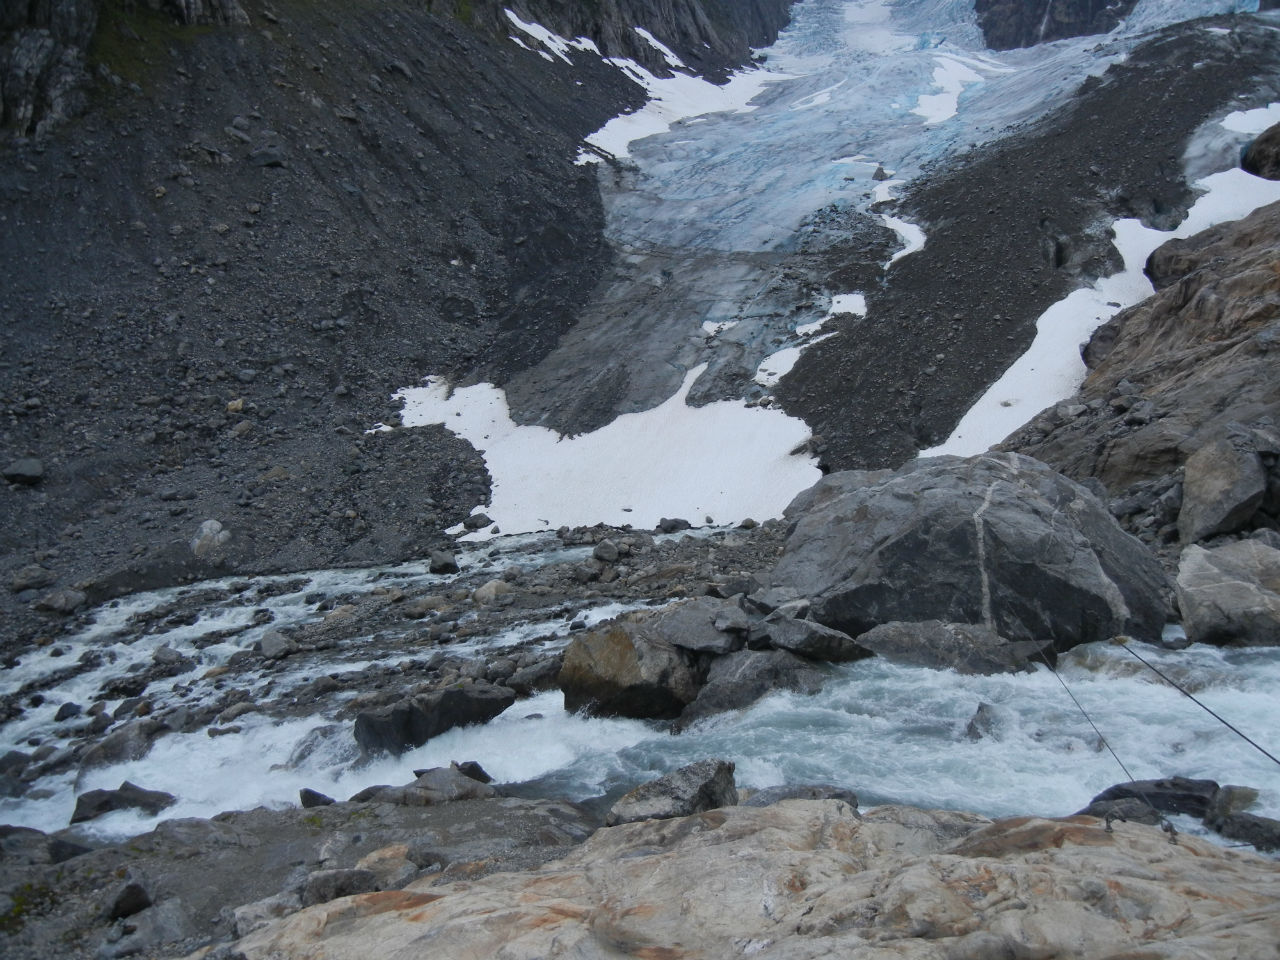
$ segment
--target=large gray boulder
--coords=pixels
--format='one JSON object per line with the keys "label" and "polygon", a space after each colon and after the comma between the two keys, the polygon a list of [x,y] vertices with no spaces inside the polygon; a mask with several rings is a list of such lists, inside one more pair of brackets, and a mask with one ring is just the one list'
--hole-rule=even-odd
{"label": "large gray boulder", "polygon": [[1192,543],[1215,534],[1235,531],[1247,523],[1262,503],[1267,489],[1267,474],[1257,450],[1243,438],[1222,436],[1206,444],[1188,458],[1185,467],[1182,505],[1178,517],[1179,537],[1185,543]]}
{"label": "large gray boulder", "polygon": [[1177,594],[1187,636],[1191,641],[1223,645],[1268,646],[1280,645],[1280,551],[1255,540],[1243,540],[1209,550],[1192,544],[1182,552],[1177,578]]}
{"label": "large gray boulder", "polygon": [[692,654],[646,632],[647,616],[640,615],[621,619],[576,637],[565,652],[559,683],[564,695],[566,709],[572,712],[583,711],[595,716],[620,716],[641,719],[674,719],[697,696],[700,683],[694,667]]}
{"label": "large gray boulder", "polygon": [[813,663],[784,650],[741,650],[713,660],[708,670],[706,682],[693,701],[682,712],[679,721],[681,728],[707,716],[748,706],[768,694],[783,690],[806,694],[819,692],[827,675]]}
{"label": "large gray boulder", "polygon": [[733,629],[745,617],[735,603],[711,597],[703,597],[671,605],[656,612],[643,621],[643,631],[648,636],[688,650],[720,655],[743,648],[744,641],[741,630]]}
{"label": "large gray boulder", "polygon": [[735,767],[732,762],[714,759],[706,759],[686,766],[656,780],[645,783],[626,794],[611,808],[606,818],[607,826],[653,819],[665,819],[688,816],[708,810],[737,804],[738,796],[733,776]]}
{"label": "large gray boulder", "polygon": [[856,637],[883,623],[930,621],[982,624],[1009,641],[1051,641],[1057,651],[1122,634],[1157,640],[1167,617],[1169,584],[1155,557],[1140,542],[1124,533],[1094,493],[1033,459],[1015,454],[987,454],[965,459],[945,457],[914,461],[891,473],[854,471],[829,475],[793,501],[785,513],[793,524],[781,558],[770,576],[771,589],[812,597],[809,618]]}
{"label": "large gray boulder", "polygon": [[852,661],[868,657],[872,652],[857,644],[848,634],[812,620],[796,618],[788,615],[784,610],[775,610],[758,623],[753,625],[750,636],[753,646],[763,642],[776,649],[788,651],[809,659],[836,662]]}
{"label": "large gray boulder", "polygon": [[500,714],[516,701],[516,693],[509,688],[482,682],[454,687],[408,698],[382,709],[357,714],[354,730],[355,739],[366,751],[398,754],[427,742],[431,738],[459,726],[487,722]]}
{"label": "large gray boulder", "polygon": [[1052,642],[1048,640],[1010,642],[985,625],[947,623],[932,620],[920,622],[893,622],[882,624],[859,636],[856,643],[867,651],[894,662],[941,669],[951,669],[963,674],[992,674],[1025,671],[1034,662],[1043,662],[1052,655]]}

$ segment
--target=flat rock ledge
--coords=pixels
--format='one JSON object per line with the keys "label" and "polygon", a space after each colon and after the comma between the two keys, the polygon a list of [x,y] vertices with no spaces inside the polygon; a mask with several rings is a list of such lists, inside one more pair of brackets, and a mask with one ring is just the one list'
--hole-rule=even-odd
{"label": "flat rock ledge", "polygon": [[1155,827],[1119,822],[1109,834],[1095,817],[987,819],[976,815],[887,805],[861,816],[840,800],[789,800],[764,808],[729,807],[678,819],[633,823],[600,830],[564,859],[533,870],[433,886],[428,880],[398,890],[340,898],[275,921],[219,951],[250,960],[324,957],[328,960],[364,960],[371,956],[448,956],[452,958],[617,957],[720,958],[747,954],[772,960],[848,956],[869,960],[950,960],[1015,957],[1094,958],[1274,957],[1280,937],[1280,871],[1274,861],[1184,837],[1175,846]]}

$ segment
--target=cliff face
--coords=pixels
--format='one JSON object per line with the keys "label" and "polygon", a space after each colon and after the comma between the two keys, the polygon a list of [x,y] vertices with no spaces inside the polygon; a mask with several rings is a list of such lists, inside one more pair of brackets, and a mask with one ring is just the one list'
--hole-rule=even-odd
{"label": "cliff face", "polygon": [[1136,6],[1136,0],[974,0],[980,26],[989,47],[999,50],[1030,46],[1063,38],[1109,32]]}
{"label": "cliff face", "polygon": [[512,28],[503,10],[510,9],[523,19],[536,21],[565,37],[589,37],[605,56],[631,58],[664,75],[668,68],[661,54],[633,29],[639,25],[679,53],[684,62],[702,74],[714,77],[749,58],[751,47],[768,44],[787,20],[792,0],[574,0],[513,0],[429,0],[428,6],[438,12],[449,12],[504,37]]}

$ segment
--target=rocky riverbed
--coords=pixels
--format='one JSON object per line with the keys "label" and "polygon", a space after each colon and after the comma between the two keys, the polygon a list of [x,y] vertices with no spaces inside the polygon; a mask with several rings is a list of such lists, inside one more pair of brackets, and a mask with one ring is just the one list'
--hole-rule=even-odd
{"label": "rocky riverbed", "polygon": [[[220,0],[176,6],[93,5],[91,17],[3,21],[9,70],[36,52],[59,68],[4,85],[3,241],[17,266],[4,285],[4,511],[0,793],[0,950],[5,956],[254,958],[451,950],[463,956],[820,956],[842,951],[923,958],[1272,955],[1276,938],[1276,861],[1220,844],[1280,847],[1280,782],[1256,751],[1180,696],[1192,692],[1266,742],[1280,669],[1280,554],[1273,352],[1276,207],[1159,248],[1146,270],[1159,292],[1102,327],[1085,349],[1089,379],[993,452],[912,461],[1025,344],[1044,305],[1114,267],[1106,224],[1121,214],[1172,227],[1191,202],[1190,169],[1211,161],[1188,145],[1212,118],[1274,99],[1279,55],[1269,20],[1221,16],[1097,50],[1114,61],[1063,109],[923,173],[900,200],[806,217],[794,249],[710,257],[664,275],[678,249],[609,246],[601,183],[617,202],[652,168],[573,164],[581,139],[642,94],[586,44],[668,74],[673,56],[719,79],[785,23],[785,2],[573,5],[410,3],[373,11],[284,2],[267,9]],[[398,429],[390,392],[431,371],[457,382],[551,383],[574,320],[608,318],[606,293],[651,277],[655,316],[699,293],[697,272],[713,262],[758,279],[762,329],[695,391],[696,402],[745,395],[799,413],[821,434],[793,450],[829,473],[776,518],[718,527],[699,516],[501,536],[475,508],[493,495],[482,454],[441,427]],[[781,383],[744,385],[750,357],[799,336],[808,349]],[[602,423],[631,386],[609,379],[556,421],[572,430]],[[678,382],[719,334],[650,348],[677,361],[633,383]],[[867,294],[822,343],[790,328],[824,320],[820,301],[854,286]],[[1098,12],[1066,3],[1040,34],[1073,35]],[[1252,145],[1245,166],[1265,176],[1278,169],[1274,131]],[[909,219],[928,232],[923,249],[898,257]],[[1008,17],[1008,46],[1037,41],[1030,23]],[[1000,4],[979,8],[993,48]],[[855,3],[865,26],[886,7]]]}

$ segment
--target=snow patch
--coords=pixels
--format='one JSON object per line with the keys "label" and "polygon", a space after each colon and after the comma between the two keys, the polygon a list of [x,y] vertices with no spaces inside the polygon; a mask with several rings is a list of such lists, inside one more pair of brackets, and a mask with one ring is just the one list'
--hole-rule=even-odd
{"label": "snow patch", "polygon": [[938,55],[935,59],[936,66],[933,73],[934,84],[942,91],[937,94],[922,94],[911,112],[922,117],[926,125],[938,124],[956,116],[959,98],[966,85],[982,82],[982,76],[958,58]]}
{"label": "snow patch", "polygon": [[662,55],[669,67],[687,69],[685,64],[670,48],[665,45],[644,28],[638,26],[633,28],[637,34]]}
{"label": "snow patch", "polygon": [[[480,450],[493,481],[491,503],[483,508],[505,534],[603,522],[652,528],[664,516],[713,517],[718,524],[779,516],[791,499],[821,477],[813,458],[789,454],[811,436],[805,424],[776,410],[747,406],[741,401],[722,401],[695,408],[685,403],[693,382],[707,369],[705,364],[689,370],[679,391],[657,408],[623,416],[593,433],[568,438],[544,427],[516,425],[510,417],[504,391],[488,383],[452,390],[442,378],[429,378],[423,387],[406,389],[395,396],[403,401],[402,422],[407,426],[439,424]],[[470,536],[481,540],[488,535],[482,531]]]}

